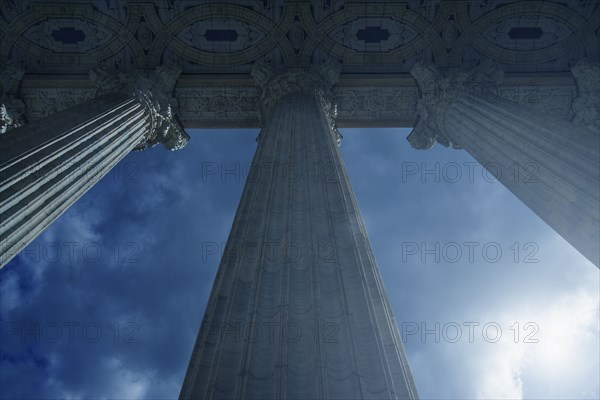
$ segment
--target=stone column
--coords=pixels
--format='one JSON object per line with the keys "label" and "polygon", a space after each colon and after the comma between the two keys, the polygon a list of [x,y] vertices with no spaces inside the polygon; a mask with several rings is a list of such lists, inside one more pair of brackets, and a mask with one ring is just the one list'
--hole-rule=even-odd
{"label": "stone column", "polygon": [[292,72],[276,75],[261,63],[254,68],[253,76],[262,88],[260,108],[263,128],[258,139],[258,146],[211,293],[180,395],[182,399],[415,399],[417,395],[398,332],[359,211],[338,147],[339,135],[334,126],[335,107],[329,102],[330,90],[339,73],[339,66],[330,62],[309,72]]}
{"label": "stone column", "polygon": [[[114,91],[80,105],[7,132],[0,136],[0,236],[0,261],[3,266],[38,235],[132,150],[147,148],[162,142],[168,149],[175,150],[186,145],[188,137],[173,117],[169,95],[180,72],[172,67],[161,67],[152,74],[144,75],[113,76],[112,87],[107,81],[109,74],[105,74],[102,83],[103,91]],[[119,87],[115,82],[128,82]]]}
{"label": "stone column", "polygon": [[504,74],[496,64],[487,63],[469,72],[443,75],[435,67],[417,64],[411,72],[422,91],[418,105],[419,119],[415,128],[408,138],[413,148],[426,149],[436,143],[466,150],[526,205],[595,265],[599,267],[599,209],[599,164],[600,138],[597,112],[598,103],[590,99],[598,94],[588,94],[579,81],[580,99],[573,104],[579,113],[574,123],[549,115],[543,115],[528,107],[500,98],[495,91]]}

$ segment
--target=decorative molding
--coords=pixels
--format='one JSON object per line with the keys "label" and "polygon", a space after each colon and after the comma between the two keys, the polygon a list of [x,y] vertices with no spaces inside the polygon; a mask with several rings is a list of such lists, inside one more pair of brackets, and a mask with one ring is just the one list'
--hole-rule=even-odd
{"label": "decorative molding", "polygon": [[133,150],[143,150],[151,148],[160,143],[167,149],[172,151],[181,149],[186,146],[190,137],[185,132],[178,118],[173,115],[173,110],[168,100],[160,93],[157,95],[155,91],[145,90],[135,90],[134,95],[145,107],[149,112],[151,124],[147,134],[144,138]]}
{"label": "decorative molding", "polygon": [[323,109],[330,128],[335,132],[335,119],[337,115],[337,108],[333,101],[332,88],[338,80],[341,66],[338,62],[330,60],[320,65],[312,67],[306,71],[292,71],[277,75],[265,62],[259,62],[254,65],[251,74],[261,90],[258,106],[261,125],[262,126],[274,104],[283,97],[290,94],[299,93],[314,95]]}
{"label": "decorative molding", "polygon": [[[406,76],[405,78],[376,80],[344,79],[332,88],[333,102],[337,107],[336,126],[343,127],[385,126],[390,127],[414,127],[418,118],[416,108],[419,90],[414,80]],[[260,88],[247,79],[213,81],[206,79],[198,81],[188,77],[180,78],[174,92],[178,105],[177,114],[185,128],[260,127],[257,105],[260,97]],[[566,76],[558,78],[512,77],[507,75],[503,84],[498,87],[500,97],[532,108],[541,113],[561,117],[567,120],[572,117],[571,104],[578,92],[572,78]],[[70,81],[62,80],[58,78],[52,82],[48,80],[41,82],[24,79],[20,95],[26,106],[28,120],[35,120],[81,103],[95,97],[96,90],[90,86],[88,80]]]}
{"label": "decorative molding", "polygon": [[72,107],[91,99],[95,98],[97,90],[90,87],[55,87],[24,87],[21,91],[21,96],[26,106],[26,111],[27,119],[31,121],[45,117]]}
{"label": "decorative molding", "polygon": [[393,51],[410,42],[417,38],[418,34],[417,30],[406,23],[389,17],[383,17],[376,21],[371,18],[365,17],[360,17],[338,25],[335,29],[328,33],[329,37],[342,46],[353,50],[357,52],[378,53],[385,53]]}
{"label": "decorative molding", "polygon": [[417,59],[443,67],[473,67],[491,59],[500,63],[506,72],[568,72],[579,58],[588,57],[591,62],[599,62],[598,30],[600,26],[600,4],[593,2],[527,0],[523,1],[453,2],[407,0],[396,2],[298,0],[291,2],[266,2],[247,0],[202,2],[198,5],[191,1],[145,0],[119,1],[108,7],[105,1],[91,0],[91,4],[29,0],[9,2],[0,6],[0,19],[8,22],[0,24],[0,56],[25,66],[27,73],[83,74],[94,65],[109,64],[122,72],[140,67],[153,68],[169,60],[177,60],[185,74],[204,73],[249,73],[254,62],[262,58],[275,68],[303,68],[322,61],[324,57],[334,57],[343,64],[343,73],[408,73]]}
{"label": "decorative molding", "polygon": [[491,94],[497,96],[499,85],[503,82],[504,74],[498,64],[491,62],[487,62],[467,72],[455,72],[443,75],[436,66],[418,63],[411,69],[411,74],[417,82],[420,90],[420,95],[416,107],[419,118],[415,127],[408,137],[411,146],[417,149],[430,149],[436,142],[446,147],[461,148],[459,143],[454,142],[446,131],[444,121],[446,111],[449,106],[460,97]]}
{"label": "decorative molding", "polygon": [[153,147],[160,142],[169,150],[177,150],[185,147],[189,139],[180,122],[174,115],[177,109],[177,99],[172,96],[176,82],[182,70],[173,63],[157,67],[153,72],[145,72],[139,71],[127,73],[121,73],[105,68],[98,68],[91,70],[89,74],[90,80],[97,90],[97,96],[116,91],[131,93],[148,111],[150,119],[150,127],[147,134],[134,150],[141,150]]}
{"label": "decorative molding", "polygon": [[87,53],[103,46],[112,39],[114,33],[99,24],[86,20],[78,18],[47,18],[39,23],[31,26],[23,32],[23,37],[33,43],[44,49],[54,53]]}
{"label": "decorative molding", "polygon": [[600,133],[600,65],[596,64],[591,64],[586,60],[580,60],[572,69],[572,73],[577,83],[578,91],[578,97],[573,100],[572,107],[574,115],[573,122],[584,126],[597,133]]}
{"label": "decorative molding", "polygon": [[21,126],[25,123],[23,118],[24,116],[24,107],[19,107],[23,104],[19,101],[9,101],[11,100],[0,103],[0,134],[3,134],[10,130]]}
{"label": "decorative molding", "polygon": [[231,53],[243,51],[257,44],[265,37],[266,33],[250,23],[232,18],[215,18],[213,19],[203,19],[190,24],[177,33],[176,37],[188,46],[205,52],[220,53]]}
{"label": "decorative molding", "polygon": [[8,63],[0,66],[0,135],[8,131],[8,130],[22,126],[26,122],[25,104],[16,95],[19,83],[24,75],[24,71],[11,63]]}
{"label": "decorative molding", "polygon": [[567,84],[547,83],[539,79],[527,79],[518,83],[505,83],[498,87],[498,95],[502,98],[528,107],[534,109],[540,113],[569,120],[572,114],[571,108],[571,104],[576,95],[576,87],[571,84]]}
{"label": "decorative molding", "polygon": [[257,105],[260,94],[260,89],[254,86],[235,86],[231,87],[219,86],[205,86],[201,87],[178,87],[176,91],[179,107],[179,115],[185,126],[203,126],[207,127],[238,126],[258,126],[259,119]]}

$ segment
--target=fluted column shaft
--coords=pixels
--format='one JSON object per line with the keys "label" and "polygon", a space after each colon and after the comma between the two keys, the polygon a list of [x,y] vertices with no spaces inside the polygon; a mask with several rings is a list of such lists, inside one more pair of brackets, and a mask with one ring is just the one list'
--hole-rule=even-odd
{"label": "fluted column shaft", "polygon": [[[536,111],[527,107],[495,96],[489,82],[476,81],[479,74],[475,71],[464,76],[462,81],[437,77],[435,99],[424,93],[421,118],[409,139],[416,148],[426,148],[432,145],[434,140],[466,150],[526,205],[595,265],[599,266],[599,250],[600,208],[599,195],[600,167],[599,163],[600,134],[593,129],[551,116],[541,115]],[[428,73],[420,65],[413,71],[422,89],[433,89],[432,85],[427,86],[424,78]],[[488,68],[486,76],[490,77],[493,71]],[[449,87],[453,89],[450,96]]]}
{"label": "fluted column shaft", "polygon": [[337,144],[338,136],[317,95],[299,91],[278,97],[265,112],[263,128],[250,172],[209,300],[180,395],[181,399],[411,399],[417,396],[396,326]]}
{"label": "fluted column shaft", "polygon": [[13,129],[0,136],[0,262],[2,267],[36,237],[134,148],[141,149],[162,141],[168,148],[175,149],[182,147],[188,139],[185,134],[171,119],[170,111],[164,116],[164,103],[149,91],[127,92],[117,91],[19,128]]}
{"label": "fluted column shaft", "polygon": [[103,97],[8,132],[0,137],[0,218],[2,222],[0,235],[2,266],[34,239],[141,141],[148,126],[148,116],[143,106],[132,97],[118,94]]}

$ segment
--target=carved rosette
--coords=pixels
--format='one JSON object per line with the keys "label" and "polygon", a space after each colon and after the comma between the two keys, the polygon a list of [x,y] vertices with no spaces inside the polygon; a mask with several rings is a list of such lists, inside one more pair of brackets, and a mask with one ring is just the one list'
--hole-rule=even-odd
{"label": "carved rosette", "polygon": [[0,65],[0,135],[11,129],[19,127],[25,124],[26,120],[25,115],[25,105],[16,95],[17,89],[20,81],[24,75],[24,71],[11,63]]}
{"label": "carved rosette", "polygon": [[318,66],[312,66],[308,71],[292,71],[277,75],[265,62],[257,62],[253,67],[251,74],[261,89],[261,94],[259,100],[259,114],[261,127],[265,122],[273,106],[283,97],[293,93],[313,95],[324,112],[329,127],[339,144],[341,140],[341,135],[335,127],[335,119],[337,115],[337,106],[333,101],[332,88],[338,80],[342,68],[340,64],[332,60],[330,60]]}
{"label": "carved rosette", "polygon": [[416,80],[420,90],[420,96],[417,103],[417,113],[419,117],[416,125],[411,133],[407,138],[414,149],[430,149],[436,142],[446,147],[451,147],[457,149],[461,148],[460,143],[456,143],[451,137],[451,133],[447,132],[444,121],[446,111],[450,105],[460,97],[492,93],[494,97],[497,96],[497,88],[503,79],[503,72],[498,64],[490,61],[482,64],[467,72],[454,72],[443,75],[436,66],[417,63],[410,72]]}
{"label": "carved rosette", "polygon": [[177,99],[172,96],[176,81],[181,72],[180,68],[172,64],[168,64],[159,67],[152,72],[142,72],[120,73],[104,68],[96,68],[90,72],[90,79],[97,88],[97,96],[116,91],[123,91],[131,94],[147,109],[150,119],[150,126],[146,134],[134,150],[142,150],[151,148],[160,143],[169,150],[179,150],[187,144],[189,137],[183,129],[179,120],[176,116]]}
{"label": "carved rosette", "polygon": [[571,70],[577,84],[579,97],[574,99],[572,105],[572,110],[574,114],[573,122],[584,126],[598,134],[600,131],[600,65],[596,64],[591,64],[586,60],[581,60]]}

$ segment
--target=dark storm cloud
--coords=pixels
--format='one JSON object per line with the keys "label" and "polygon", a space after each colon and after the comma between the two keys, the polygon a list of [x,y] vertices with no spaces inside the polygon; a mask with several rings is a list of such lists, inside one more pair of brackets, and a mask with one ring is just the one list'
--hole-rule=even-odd
{"label": "dark storm cloud", "polygon": [[216,181],[201,182],[202,162],[249,162],[254,151],[256,131],[244,131],[237,134],[213,134],[208,146],[203,147],[203,133],[199,133],[185,150],[171,153],[159,148],[130,155],[1,272],[2,302],[1,307],[3,330],[1,371],[1,398],[118,397],[123,398],[145,396],[171,398],[177,395],[218,263],[217,255],[204,261],[200,251],[204,242],[225,242],[240,194],[242,180],[231,185]]}

